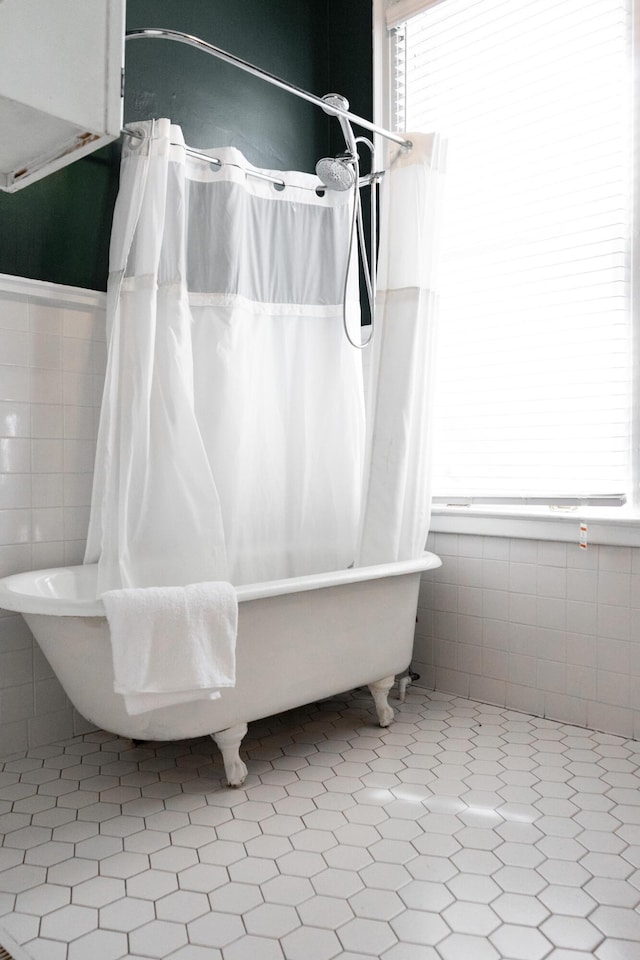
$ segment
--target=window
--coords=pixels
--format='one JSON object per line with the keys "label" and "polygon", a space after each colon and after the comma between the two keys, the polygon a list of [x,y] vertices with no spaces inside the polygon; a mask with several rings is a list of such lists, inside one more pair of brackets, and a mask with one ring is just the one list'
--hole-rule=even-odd
{"label": "window", "polygon": [[438,499],[513,502],[562,502],[562,498],[621,494],[633,499],[633,350],[631,300],[632,174],[632,111],[631,0],[400,0],[386,3],[391,54],[390,84],[395,126],[406,131],[438,129],[447,139],[447,181],[441,240],[440,315],[435,414],[434,493]]}

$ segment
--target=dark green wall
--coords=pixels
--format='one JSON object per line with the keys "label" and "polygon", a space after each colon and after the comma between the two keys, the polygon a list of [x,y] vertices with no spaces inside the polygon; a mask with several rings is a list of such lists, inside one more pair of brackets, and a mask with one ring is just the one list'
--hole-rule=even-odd
{"label": "dark green wall", "polygon": [[[342,148],[338,124],[314,106],[190,47],[162,40],[139,39],[126,44],[125,122],[164,116],[181,125],[187,142],[193,147],[237,146],[253,164],[279,169],[296,168],[312,172],[317,158]],[[352,111],[371,118],[371,0],[181,0],[127,0],[127,28],[159,26],[194,34],[312,93],[340,92],[349,98]],[[111,217],[118,184],[119,144],[111,145],[12,195],[0,193],[0,273],[105,290]]]}
{"label": "dark green wall", "polygon": [[[283,169],[290,165],[307,168],[326,136],[326,119],[315,107],[235,68],[190,47],[164,40],[139,39],[127,43],[125,121],[167,116],[180,124],[187,143],[195,147],[231,145],[238,147],[252,164]],[[156,25],[191,33],[311,92],[326,85],[326,26],[322,3],[293,0],[236,0],[233,4],[208,0],[129,0],[127,29]]]}

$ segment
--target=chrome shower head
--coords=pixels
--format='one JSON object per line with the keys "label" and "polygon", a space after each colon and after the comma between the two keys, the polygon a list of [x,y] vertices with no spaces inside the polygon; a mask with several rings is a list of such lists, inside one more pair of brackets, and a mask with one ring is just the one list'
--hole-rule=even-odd
{"label": "chrome shower head", "polygon": [[[328,189],[343,191],[350,189],[356,181],[357,156],[358,157],[356,141],[349,120],[343,116],[334,114],[330,109],[323,108],[328,113],[338,118],[346,143],[347,153],[334,158],[323,158],[316,164],[316,172],[319,178]],[[339,94],[331,93],[322,97],[323,101],[330,107],[345,111],[349,110],[349,103],[347,99]]]}
{"label": "chrome shower head", "polygon": [[317,175],[327,189],[339,191],[345,191],[353,187],[355,180],[355,172],[353,167],[344,159],[337,157],[335,158],[323,158],[318,161],[315,169]]}

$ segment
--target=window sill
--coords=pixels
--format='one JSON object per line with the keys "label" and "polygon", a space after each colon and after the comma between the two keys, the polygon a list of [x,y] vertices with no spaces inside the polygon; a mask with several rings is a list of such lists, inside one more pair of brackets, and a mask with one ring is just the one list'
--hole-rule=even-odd
{"label": "window sill", "polygon": [[578,544],[580,540],[579,524],[584,521],[587,525],[587,543],[594,544],[640,547],[640,514],[627,508],[609,509],[586,508],[579,512],[570,510],[552,511],[547,507],[508,508],[446,507],[435,505],[432,510],[430,530],[435,533],[449,533],[568,542]]}

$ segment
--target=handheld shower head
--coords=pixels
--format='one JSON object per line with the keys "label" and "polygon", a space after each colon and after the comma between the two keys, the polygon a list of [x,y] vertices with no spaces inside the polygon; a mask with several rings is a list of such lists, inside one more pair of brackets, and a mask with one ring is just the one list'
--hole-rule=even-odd
{"label": "handheld shower head", "polygon": [[[322,158],[316,165],[316,174],[326,188],[340,191],[353,190],[353,200],[343,290],[342,313],[344,332],[350,344],[359,349],[366,347],[372,340],[375,315],[374,293],[375,289],[375,253],[377,241],[375,231],[375,191],[376,179],[373,175],[374,161],[374,144],[362,137],[356,138],[348,117],[343,115],[349,110],[349,100],[338,94],[327,94],[322,99],[326,105],[323,109],[331,116],[338,117],[348,151],[333,158]],[[352,261],[354,238],[356,234],[367,288],[367,293],[371,314],[371,332],[365,341],[356,341],[349,332],[347,320],[347,300]],[[358,142],[364,142],[371,151],[372,159],[372,173],[369,179],[371,190],[371,217],[372,231],[371,262],[367,256],[360,192],[361,187]]]}
{"label": "handheld shower head", "polygon": [[[316,173],[327,189],[346,191],[353,187],[358,176],[357,169],[358,154],[355,137],[348,119],[338,114],[334,114],[332,110],[323,108],[328,115],[337,116],[344,136],[347,149],[347,154],[340,155],[335,158],[324,158],[318,161],[316,168]],[[330,107],[346,111],[349,107],[349,101],[339,94],[331,93],[324,96],[322,100]]]}
{"label": "handheld shower head", "polygon": [[346,191],[353,187],[355,180],[355,172],[354,167],[345,160],[339,157],[334,158],[323,158],[318,161],[315,169],[317,175],[327,189],[339,191]]}

